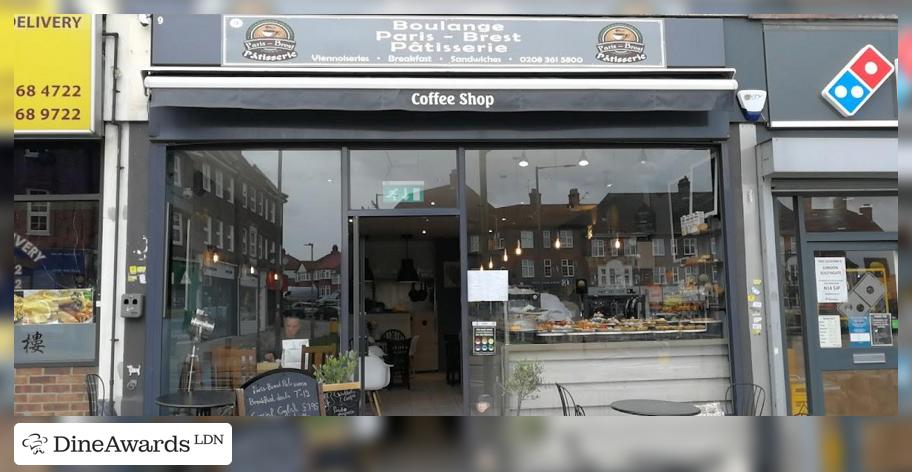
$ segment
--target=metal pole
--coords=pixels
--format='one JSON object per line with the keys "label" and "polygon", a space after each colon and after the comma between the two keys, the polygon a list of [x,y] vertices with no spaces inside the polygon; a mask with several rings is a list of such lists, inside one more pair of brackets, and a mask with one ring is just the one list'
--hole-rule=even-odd
{"label": "metal pole", "polygon": [[[540,255],[539,259],[543,264],[545,253],[545,239],[542,233],[541,210],[541,204],[542,200],[539,188],[539,173],[542,167],[536,166],[535,169],[535,197],[538,201],[534,203],[536,205],[537,237],[541,237],[541,240],[537,250]],[[543,278],[544,266],[540,270],[536,270],[536,279],[538,282],[538,291],[543,292]],[[529,204],[533,204],[531,200]]]}
{"label": "metal pole", "polygon": [[363,415],[365,402],[364,379],[365,375],[364,354],[363,345],[361,339],[362,306],[364,302],[362,294],[362,283],[361,285],[362,273],[363,247],[359,227],[359,217],[354,217],[352,223],[352,281],[352,320],[353,342],[357,348],[357,354],[359,361],[359,379],[361,386],[361,393],[359,403],[359,410]]}

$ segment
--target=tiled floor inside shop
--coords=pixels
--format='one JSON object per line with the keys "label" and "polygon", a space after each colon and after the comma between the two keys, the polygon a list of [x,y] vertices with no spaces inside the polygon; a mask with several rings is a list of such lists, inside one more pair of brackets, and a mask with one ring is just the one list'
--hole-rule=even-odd
{"label": "tiled floor inside shop", "polygon": [[460,385],[447,385],[445,379],[445,373],[418,373],[412,378],[410,390],[399,384],[379,392],[381,407],[381,411],[384,416],[457,416],[462,415],[462,391]]}

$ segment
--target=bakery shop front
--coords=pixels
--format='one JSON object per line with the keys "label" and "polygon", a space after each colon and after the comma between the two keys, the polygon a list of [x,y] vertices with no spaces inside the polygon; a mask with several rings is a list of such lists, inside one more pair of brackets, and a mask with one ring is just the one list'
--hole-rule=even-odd
{"label": "bakery shop front", "polygon": [[[146,311],[165,315],[146,319],[146,366],[157,364],[142,384],[146,414],[159,414],[154,397],[183,388],[231,388],[263,370],[292,363],[285,348],[302,338],[306,347],[363,356],[364,414],[381,414],[559,415],[570,398],[590,415],[610,414],[613,401],[641,398],[685,402],[709,413],[724,407],[731,382],[750,381],[751,368],[742,351],[748,320],[728,291],[739,258],[728,242],[739,238],[739,214],[728,207],[732,174],[729,143],[732,127],[744,120],[735,103],[737,58],[728,58],[722,18],[303,16],[165,16],[154,21],[152,64],[144,80],[150,93],[149,226],[168,229],[149,234],[150,261],[147,288]],[[394,385],[375,385],[370,357],[385,357]],[[393,359],[402,340],[408,341],[405,372]],[[190,327],[200,315],[211,323],[202,337]],[[521,384],[538,385],[537,396],[523,397]],[[186,362],[192,350],[198,353],[196,368]]]}

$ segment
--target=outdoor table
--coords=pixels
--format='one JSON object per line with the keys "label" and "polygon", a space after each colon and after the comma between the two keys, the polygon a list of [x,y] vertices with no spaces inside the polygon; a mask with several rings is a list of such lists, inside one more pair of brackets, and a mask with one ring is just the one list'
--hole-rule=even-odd
{"label": "outdoor table", "polygon": [[231,390],[196,390],[191,392],[184,391],[180,391],[162,395],[155,399],[155,403],[163,407],[178,409],[187,409],[194,410],[197,416],[211,416],[211,409],[235,404],[235,393]]}
{"label": "outdoor table", "polygon": [[638,399],[622,400],[614,402],[610,405],[613,410],[633,415],[642,416],[697,416],[701,411],[695,406],[685,403],[658,400]]}

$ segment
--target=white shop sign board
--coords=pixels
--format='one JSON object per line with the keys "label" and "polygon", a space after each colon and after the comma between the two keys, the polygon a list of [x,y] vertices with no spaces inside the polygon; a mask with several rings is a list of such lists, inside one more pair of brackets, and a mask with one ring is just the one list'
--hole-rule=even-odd
{"label": "white shop sign board", "polygon": [[843,303],[848,301],[848,296],[845,257],[815,257],[815,264],[816,283],[817,297],[817,303]]}

